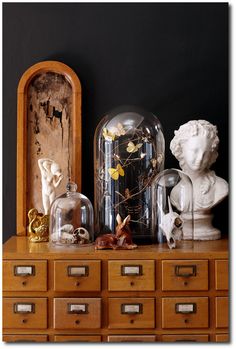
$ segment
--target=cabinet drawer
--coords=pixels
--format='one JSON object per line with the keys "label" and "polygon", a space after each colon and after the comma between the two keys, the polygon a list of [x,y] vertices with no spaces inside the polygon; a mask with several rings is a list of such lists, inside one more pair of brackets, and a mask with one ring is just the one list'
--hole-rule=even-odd
{"label": "cabinet drawer", "polygon": [[108,287],[109,291],[151,291],[155,290],[155,264],[154,260],[121,260],[117,261],[108,261]]}
{"label": "cabinet drawer", "polygon": [[217,334],[216,337],[216,342],[229,342],[229,335],[227,334]]}
{"label": "cabinet drawer", "polygon": [[208,290],[208,260],[166,260],[162,262],[162,291],[181,291],[204,290]]}
{"label": "cabinet drawer", "polygon": [[3,328],[28,329],[43,329],[47,328],[47,298],[3,298]]}
{"label": "cabinet drawer", "polygon": [[216,310],[216,328],[227,328],[228,326],[228,297],[216,297],[216,302],[215,306]]}
{"label": "cabinet drawer", "polygon": [[216,260],[215,263],[215,276],[216,290],[228,290],[228,261],[226,260]]}
{"label": "cabinet drawer", "polygon": [[88,328],[95,329],[101,327],[101,298],[54,298],[54,315],[53,313],[54,321],[54,329],[71,329]]}
{"label": "cabinet drawer", "polygon": [[188,334],[190,335],[181,334],[179,335],[163,335],[162,338],[162,342],[208,342],[209,340],[209,336],[207,335],[196,335]]}
{"label": "cabinet drawer", "polygon": [[109,298],[109,328],[123,329],[130,328],[155,328],[155,300],[152,298]]}
{"label": "cabinet drawer", "polygon": [[47,342],[48,338],[48,336],[46,335],[37,335],[33,334],[29,335],[29,334],[24,335],[14,334],[9,334],[7,335],[3,335],[3,342]]}
{"label": "cabinet drawer", "polygon": [[54,338],[54,342],[101,342],[101,336],[91,335],[55,335]]}
{"label": "cabinet drawer", "polygon": [[108,336],[108,342],[155,342],[156,340],[156,339],[155,335],[110,335],[112,336]]}
{"label": "cabinet drawer", "polygon": [[3,291],[47,291],[47,261],[43,260],[38,261],[22,260],[3,260]]}
{"label": "cabinet drawer", "polygon": [[54,290],[57,291],[100,291],[101,287],[101,261],[97,260],[93,261],[83,261],[68,260],[64,261],[54,261]]}
{"label": "cabinet drawer", "polygon": [[179,298],[162,298],[162,328],[208,328],[208,297],[187,297]]}

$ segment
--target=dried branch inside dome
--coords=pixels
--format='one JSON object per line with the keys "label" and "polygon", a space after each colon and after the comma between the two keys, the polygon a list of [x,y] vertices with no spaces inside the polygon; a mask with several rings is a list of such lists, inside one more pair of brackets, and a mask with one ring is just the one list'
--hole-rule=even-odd
{"label": "dried branch inside dome", "polygon": [[149,205],[146,191],[150,186],[154,177],[158,173],[164,157],[164,153],[158,153],[155,146],[156,141],[153,136],[144,129],[136,128],[126,128],[120,122],[116,127],[110,128],[104,127],[102,133],[103,137],[100,143],[99,151],[103,154],[104,161],[97,172],[96,180],[98,189],[101,194],[101,198],[100,205],[103,206],[105,200],[107,208],[116,215],[118,212],[125,216],[131,215],[131,222],[137,224],[148,226],[146,221],[148,206]]}

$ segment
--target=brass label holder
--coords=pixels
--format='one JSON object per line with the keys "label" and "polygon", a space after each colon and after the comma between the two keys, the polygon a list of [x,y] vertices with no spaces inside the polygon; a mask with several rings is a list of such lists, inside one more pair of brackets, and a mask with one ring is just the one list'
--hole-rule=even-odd
{"label": "brass label holder", "polygon": [[35,266],[33,265],[17,265],[15,266],[14,267],[14,276],[34,276],[35,274]]}
{"label": "brass label holder", "polygon": [[88,304],[85,303],[81,304],[83,303],[68,303],[67,308],[67,309],[68,314],[87,314],[89,313],[88,308]]}
{"label": "brass label holder", "polygon": [[71,277],[87,277],[89,274],[89,267],[87,266],[68,266],[67,269],[67,275]]}
{"label": "brass label holder", "polygon": [[35,304],[33,303],[14,303],[14,313],[18,314],[22,314],[35,313]]}
{"label": "brass label holder", "polygon": [[176,303],[175,306],[175,310],[176,314],[192,314],[197,312],[197,307],[196,303]]}
{"label": "brass label holder", "polygon": [[195,277],[196,275],[197,270],[197,266],[195,265],[176,265],[175,268],[175,275],[179,277]]}
{"label": "brass label holder", "polygon": [[143,275],[143,272],[142,265],[122,265],[121,268],[121,275],[124,276],[139,276]]}
{"label": "brass label holder", "polygon": [[142,314],[143,312],[143,304],[139,303],[134,303],[136,304],[132,303],[134,304],[121,304],[121,314],[131,315],[131,314],[135,315],[136,314]]}

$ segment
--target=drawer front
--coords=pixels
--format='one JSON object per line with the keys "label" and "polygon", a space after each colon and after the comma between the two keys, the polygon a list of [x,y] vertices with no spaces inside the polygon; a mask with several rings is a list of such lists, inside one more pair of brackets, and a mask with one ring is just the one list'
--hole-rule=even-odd
{"label": "drawer front", "polygon": [[162,342],[208,342],[209,340],[209,336],[207,335],[189,335],[182,334],[178,335],[162,335]]}
{"label": "drawer front", "polygon": [[3,298],[3,328],[22,329],[43,329],[47,328],[47,298]]}
{"label": "drawer front", "polygon": [[229,342],[229,335],[227,334],[217,334],[216,337],[216,342]]}
{"label": "drawer front", "polygon": [[13,334],[9,334],[7,335],[3,335],[3,342],[47,342],[48,338],[48,336],[46,335],[34,335],[36,334],[30,335],[29,334],[23,335]]}
{"label": "drawer front", "polygon": [[162,262],[162,291],[181,291],[204,290],[208,290],[208,260],[166,260]]}
{"label": "drawer front", "polygon": [[101,342],[101,336],[91,335],[55,335],[54,338],[54,342]]}
{"label": "drawer front", "polygon": [[109,298],[109,323],[108,327],[116,329],[137,328],[155,328],[155,300],[152,298]]}
{"label": "drawer front", "polygon": [[215,263],[215,276],[216,290],[228,290],[228,261],[226,260],[216,260]]}
{"label": "drawer front", "polygon": [[151,291],[155,290],[155,260],[120,260],[118,261],[108,261],[108,287],[109,291]]}
{"label": "drawer front", "polygon": [[18,260],[3,260],[3,291],[47,291],[47,261],[42,260],[40,261]]}
{"label": "drawer front", "polygon": [[187,297],[179,298],[162,298],[162,327],[165,328],[207,328],[209,323],[208,318],[208,297]]}
{"label": "drawer front", "polygon": [[54,290],[57,291],[101,291],[101,261],[98,260],[94,261],[81,261],[68,260],[64,261],[54,261]]}
{"label": "drawer front", "polygon": [[101,327],[101,298],[54,298],[54,315],[53,313],[54,321],[54,329],[73,329],[88,328],[95,329]]}
{"label": "drawer front", "polygon": [[156,340],[156,336],[154,335],[110,335],[112,336],[108,336],[108,342],[155,342]]}
{"label": "drawer front", "polygon": [[216,328],[228,328],[228,297],[216,297],[216,302],[215,306],[216,312]]}

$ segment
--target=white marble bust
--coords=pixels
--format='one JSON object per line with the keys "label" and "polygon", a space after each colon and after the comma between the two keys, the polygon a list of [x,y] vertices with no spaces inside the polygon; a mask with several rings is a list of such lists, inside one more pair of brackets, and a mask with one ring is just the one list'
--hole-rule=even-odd
{"label": "white marble bust", "polygon": [[[173,154],[177,159],[182,170],[189,176],[192,181],[193,187],[193,201],[194,223],[194,240],[212,240],[219,239],[221,235],[219,230],[212,226],[212,215],[209,211],[228,195],[228,183],[223,179],[217,176],[214,171],[210,170],[211,165],[215,162],[218,155],[217,148],[218,150],[219,139],[217,133],[217,127],[205,120],[191,120],[175,131],[175,135],[170,144],[170,148]],[[178,208],[179,187],[184,183],[180,183],[172,190],[171,197],[171,202]],[[187,216],[187,209],[183,215]],[[188,232],[185,235],[187,239]]]}

